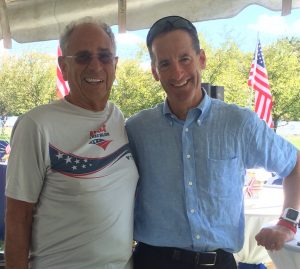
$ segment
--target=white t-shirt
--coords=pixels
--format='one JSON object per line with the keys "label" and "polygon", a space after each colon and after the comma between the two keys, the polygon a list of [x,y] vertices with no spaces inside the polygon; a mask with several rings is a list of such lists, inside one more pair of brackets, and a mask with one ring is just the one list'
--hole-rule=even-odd
{"label": "white t-shirt", "polygon": [[6,195],[14,199],[36,203],[36,207],[33,218],[32,233],[32,240],[30,254],[30,268],[47,269],[61,268],[84,269],[116,269],[131,268],[130,262],[132,242],[133,216],[133,205],[135,189],[138,177],[137,170],[128,146],[128,141],[124,126],[124,117],[115,105],[109,102],[103,112],[93,112],[73,105],[64,100],[60,100],[53,103],[35,108],[18,119],[14,127],[11,142],[12,150],[8,161]]}

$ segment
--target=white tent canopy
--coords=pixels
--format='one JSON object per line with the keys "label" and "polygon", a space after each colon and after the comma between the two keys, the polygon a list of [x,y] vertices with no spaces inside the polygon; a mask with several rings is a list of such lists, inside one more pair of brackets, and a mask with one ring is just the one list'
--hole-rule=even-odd
{"label": "white tent canopy", "polygon": [[300,8],[300,0],[258,0],[254,1],[248,0],[0,0],[0,21],[1,25],[0,38],[4,40],[4,47],[11,47],[11,38],[21,43],[58,39],[60,32],[68,22],[86,16],[91,16],[96,17],[111,25],[119,25],[119,29],[124,30],[135,30],[148,28],[158,19],[164,16],[171,15],[180,15],[189,19],[193,22],[231,17],[236,15],[246,7],[252,4],[260,5],[275,11],[282,11],[283,15],[289,14],[292,8]]}

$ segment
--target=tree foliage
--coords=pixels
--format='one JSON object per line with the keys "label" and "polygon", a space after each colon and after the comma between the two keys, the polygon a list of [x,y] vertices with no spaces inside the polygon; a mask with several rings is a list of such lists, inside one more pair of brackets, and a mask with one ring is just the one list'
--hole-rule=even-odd
{"label": "tree foliage", "polygon": [[[276,42],[269,46],[263,48],[263,50],[273,101],[273,106],[272,115],[276,127],[279,120],[300,120],[300,40],[295,38],[290,39],[284,38]],[[214,85],[224,86],[225,90],[225,101],[228,103],[234,103],[243,106],[253,108],[254,98],[254,94],[253,90],[248,88],[247,81],[249,74],[251,62],[253,57],[252,53],[246,53],[242,52],[233,41],[227,40],[220,49],[213,49],[208,45],[207,54],[207,67],[203,74],[203,81],[210,83]]]}
{"label": "tree foliage", "polygon": [[48,103],[56,98],[55,83],[55,58],[50,56],[36,53],[29,53],[31,54],[26,54],[21,57],[7,57],[4,61],[0,70],[0,95],[1,115],[20,115],[36,106],[43,104]]}
{"label": "tree foliage", "polygon": [[120,108],[124,114],[125,117],[128,117],[143,109],[155,106],[158,103],[163,102],[165,95],[159,83],[154,80],[151,73],[149,69],[150,68],[146,69],[142,67],[140,62],[136,60],[126,60],[118,64],[116,78],[111,94],[110,99],[116,103]]}
{"label": "tree foliage", "polygon": [[251,100],[251,92],[247,85],[247,76],[249,71],[249,67],[248,55],[241,52],[237,45],[232,41],[227,41],[222,47],[214,50],[210,48],[208,49],[205,48],[207,59],[207,64],[206,68],[203,73],[203,81],[207,82],[213,85],[224,86],[224,98],[227,103],[233,103],[237,104],[241,106],[247,106],[252,105]]}
{"label": "tree foliage", "polygon": [[272,116],[276,127],[279,120],[300,120],[300,101],[299,103],[300,95],[300,47],[294,45],[298,43],[291,42],[287,39],[283,39],[276,42],[264,50],[266,64],[268,72],[269,79],[273,102]]}
{"label": "tree foliage", "polygon": [[[49,56],[33,53],[19,57],[9,57],[2,65],[0,72],[0,115],[19,115],[38,105],[50,102],[56,98],[55,85],[55,59]],[[280,120],[300,120],[300,40],[296,38],[289,39],[285,38],[262,48],[268,73],[271,91],[273,98],[273,118],[276,124]],[[202,81],[225,87],[225,102],[253,108],[254,92],[246,85],[249,74],[253,53],[246,53],[240,50],[236,43],[229,38],[220,48],[215,48],[206,42],[200,33],[201,46],[205,50],[207,58],[207,66],[202,75]],[[149,65],[145,68],[145,61],[149,61],[145,45],[141,47],[134,60],[120,60],[117,69],[116,79],[111,94],[111,99],[121,108],[126,118],[141,110],[152,107],[164,100],[165,94],[159,83],[154,80]]]}

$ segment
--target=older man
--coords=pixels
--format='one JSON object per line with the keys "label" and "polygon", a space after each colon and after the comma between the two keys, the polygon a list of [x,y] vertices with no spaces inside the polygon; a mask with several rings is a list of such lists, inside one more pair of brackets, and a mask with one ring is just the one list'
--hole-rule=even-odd
{"label": "older man", "polygon": [[83,19],[67,26],[60,39],[62,55],[59,60],[64,79],[68,81],[71,92],[62,100],[33,109],[21,117],[14,127],[11,140],[12,149],[8,163],[6,192],[7,200],[5,252],[7,269],[20,269],[35,268],[39,269],[64,268],[116,269],[131,268],[130,262],[132,242],[133,210],[133,200],[138,175],[128,147],[128,142],[124,127],[123,116],[116,106],[108,101],[109,96],[114,79],[117,62],[115,40],[110,28],[105,24],[89,19]]}

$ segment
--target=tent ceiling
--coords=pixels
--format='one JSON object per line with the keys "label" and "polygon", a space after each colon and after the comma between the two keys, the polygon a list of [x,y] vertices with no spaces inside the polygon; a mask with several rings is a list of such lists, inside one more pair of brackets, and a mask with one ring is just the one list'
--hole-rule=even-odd
{"label": "tent ceiling", "polygon": [[1,24],[0,39],[4,39],[4,45],[9,47],[11,38],[21,43],[57,39],[61,31],[67,23],[74,19],[86,16],[91,16],[99,18],[110,25],[119,25],[120,29],[135,30],[140,29],[149,28],[155,20],[167,15],[180,15],[188,18],[192,21],[200,21],[231,17],[237,14],[246,7],[252,4],[260,5],[272,10],[282,11],[283,15],[289,13],[292,8],[300,8],[300,0],[258,0],[254,1],[248,0],[0,0],[0,20]]}

